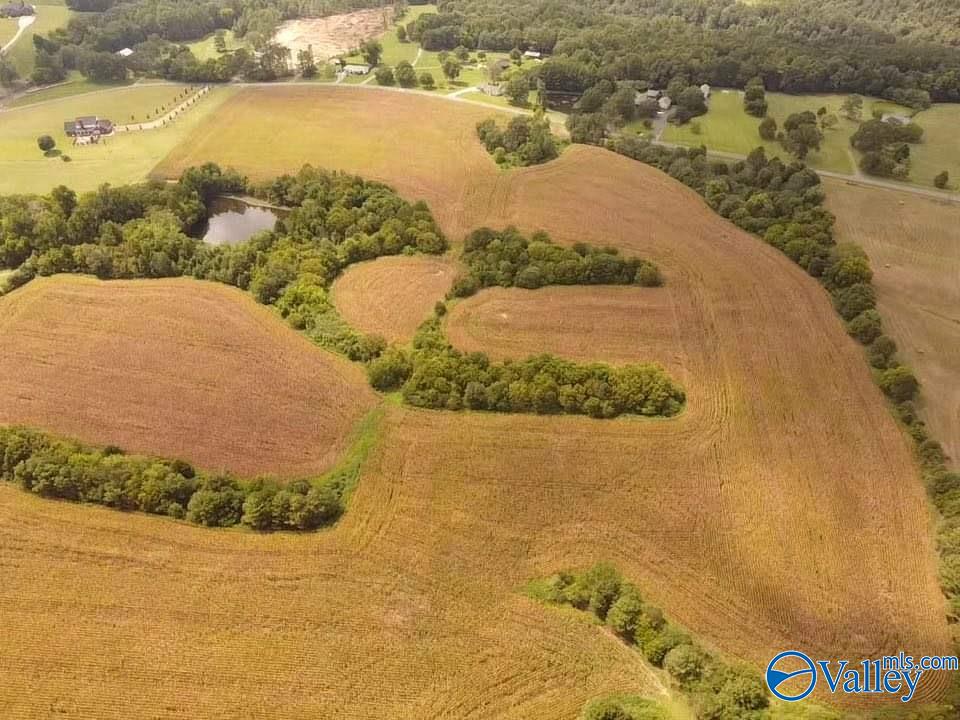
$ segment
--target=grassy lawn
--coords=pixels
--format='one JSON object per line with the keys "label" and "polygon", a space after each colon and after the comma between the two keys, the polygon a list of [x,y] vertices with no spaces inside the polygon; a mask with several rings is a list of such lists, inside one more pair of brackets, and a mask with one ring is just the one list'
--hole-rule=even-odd
{"label": "grassy lawn", "polygon": [[[742,94],[738,91],[716,90],[711,99],[709,113],[693,122],[701,127],[698,135],[693,123],[678,127],[670,124],[663,136],[663,141],[695,146],[703,144],[712,150],[745,155],[758,146],[764,146],[770,156],[787,157],[779,143],[760,140],[758,132],[759,120],[745,113],[742,104]],[[827,131],[820,151],[810,155],[807,160],[813,167],[840,173],[853,173],[856,154],[849,144],[849,138],[856,129],[857,124],[842,118],[838,111],[846,95],[811,95],[797,96],[778,93],[768,93],[769,113],[781,125],[789,115],[806,110],[816,111],[823,106],[841,120],[836,127]],[[892,103],[865,98],[864,117],[869,117],[875,107],[884,111],[909,114],[908,110]]]}
{"label": "grassy lawn", "polygon": [[72,71],[67,82],[25,94],[6,104],[7,108],[16,108],[93,92],[122,88],[131,85],[132,81],[110,85],[99,84],[86,80],[78,71]]}
{"label": "grassy lawn", "polygon": [[[378,38],[383,48],[382,63],[388,65],[393,66],[403,61],[414,62],[420,47],[418,43],[410,42],[399,42],[396,31],[396,24],[395,24]],[[414,21],[423,14],[436,13],[437,9],[435,5],[423,5],[421,6],[409,6],[407,13],[399,20],[400,24],[406,25]],[[357,54],[345,58],[350,63],[363,63],[364,61],[361,55]],[[424,56],[432,53],[424,52]]]}
{"label": "grassy lawn", "polygon": [[924,141],[918,145],[911,146],[912,162],[910,178],[912,182],[923,185],[932,186],[934,177],[945,169],[950,173],[951,181],[950,185],[954,189],[960,188],[960,144],[957,139],[957,130],[960,125],[960,105],[950,104],[942,104],[920,113],[913,118],[924,130]]}
{"label": "grassy lawn", "polygon": [[15,18],[0,18],[0,47],[3,46],[13,38],[17,31],[18,25],[18,20]]}
{"label": "grassy lawn", "polygon": [[47,35],[52,30],[65,26],[71,14],[69,10],[62,5],[50,4],[36,5],[36,21],[25,30],[16,43],[8,52],[8,56],[15,66],[21,77],[28,77],[34,69],[35,61],[35,52],[32,39],[35,34]]}
{"label": "grassy lawn", "polygon": [[[165,105],[169,108],[181,85],[149,85],[123,88],[55,100],[42,105],[21,107],[0,114],[0,193],[42,193],[59,184],[65,184],[76,190],[90,190],[105,182],[119,184],[142,181],[158,161],[198,126],[200,122],[237,90],[233,88],[216,88],[196,106],[170,126],[162,129],[131,133],[108,138],[104,144],[74,148],[63,132],[63,121],[82,115],[98,115],[119,123],[128,121],[131,116],[140,119]],[[52,134],[61,153],[71,156],[72,162],[43,157],[35,141],[40,134]]]}
{"label": "grassy lawn", "polygon": [[[201,62],[211,59],[216,59],[222,55],[216,50],[215,43],[215,34],[212,34],[199,41],[187,45],[193,53]],[[228,52],[237,50],[242,48],[250,50],[250,45],[244,40],[236,38],[233,31],[227,30],[224,35],[226,46]]]}

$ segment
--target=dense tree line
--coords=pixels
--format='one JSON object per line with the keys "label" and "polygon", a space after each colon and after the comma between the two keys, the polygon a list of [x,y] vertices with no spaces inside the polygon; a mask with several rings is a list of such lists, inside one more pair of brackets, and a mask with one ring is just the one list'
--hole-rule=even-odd
{"label": "dense tree line", "polygon": [[[540,600],[570,606],[591,614],[612,631],[624,642],[638,650],[652,665],[664,669],[672,681],[689,700],[696,717],[722,720],[761,719],[770,702],[762,677],[753,669],[744,665],[732,665],[703,647],[689,634],[666,619],[662,611],[645,600],[637,587],[625,581],[613,566],[602,563],[580,573],[562,572],[538,584],[535,593]],[[620,714],[597,715],[604,718],[629,719],[630,715],[624,711]],[[616,702],[605,704],[616,707]]]}
{"label": "dense tree line", "polygon": [[514,227],[498,232],[482,227],[471,233],[465,241],[462,259],[469,272],[455,281],[451,295],[457,297],[467,297],[481,288],[498,286],[534,289],[550,285],[626,285],[635,284],[650,287],[662,285],[662,277],[655,264],[638,258],[623,258],[616,249],[602,249],[583,243],[567,247],[555,245],[546,233],[538,232],[529,240]]}
{"label": "dense tree line", "polygon": [[477,126],[477,134],[484,146],[500,166],[529,166],[544,163],[559,157],[559,148],[550,128],[550,122],[542,113],[535,116],[517,115],[507,123],[505,128],[501,128],[496,119],[492,118],[482,121]]}
{"label": "dense tree line", "polygon": [[341,487],[335,480],[319,479],[298,481],[282,486],[269,479],[242,481],[225,474],[203,474],[184,462],[125,455],[116,448],[97,449],[20,427],[0,428],[0,478],[42,497],[97,504],[121,510],[163,515],[211,527],[247,526],[260,531],[281,530],[308,531],[329,524],[342,513]]}
{"label": "dense tree line", "polygon": [[437,409],[549,414],[560,413],[588,415],[597,418],[611,418],[624,414],[655,416],[673,416],[682,409],[686,396],[659,365],[633,365],[617,368],[601,364],[579,364],[547,355],[532,357],[522,361],[491,362],[484,353],[462,353],[454,349],[444,337],[441,321],[446,306],[441,305],[437,314],[421,327],[415,338],[412,355],[395,349],[370,365],[371,382],[381,390],[401,389],[406,402],[417,407]]}
{"label": "dense tree line", "polygon": [[744,87],[751,78],[760,77],[768,91],[857,93],[883,97],[919,108],[933,101],[960,101],[960,50],[896,35],[867,23],[843,20],[823,10],[827,3],[769,3],[751,4],[728,0],[545,0],[533,3],[516,0],[444,0],[438,4],[439,13],[423,15],[407,29],[408,36],[432,50],[464,47],[503,52],[532,48],[554,55],[541,68],[548,90],[584,91],[603,78],[612,81],[641,80],[663,89],[675,78],[727,87]]}

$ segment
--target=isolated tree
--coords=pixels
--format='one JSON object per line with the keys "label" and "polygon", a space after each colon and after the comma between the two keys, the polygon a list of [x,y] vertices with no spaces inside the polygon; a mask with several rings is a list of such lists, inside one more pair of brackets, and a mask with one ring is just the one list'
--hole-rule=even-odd
{"label": "isolated tree", "polygon": [[420,83],[421,87],[425,90],[432,91],[435,87],[435,81],[432,74],[428,72],[423,72],[420,76]]}
{"label": "isolated tree", "polygon": [[397,82],[401,87],[408,88],[416,87],[418,83],[417,74],[411,63],[407,61],[403,61],[397,64],[394,74]]}
{"label": "isolated tree", "polygon": [[54,149],[56,145],[55,140],[49,135],[43,135],[37,138],[37,142],[39,149],[45,153],[48,153]]}
{"label": "isolated tree", "polygon": [[784,134],[781,142],[784,148],[800,160],[804,160],[811,150],[819,150],[822,142],[823,136],[818,126],[817,116],[812,111],[791,114],[784,123]]}
{"label": "isolated tree", "polygon": [[374,39],[370,39],[361,44],[360,48],[361,54],[366,62],[371,66],[375,66],[379,65],[383,53],[383,49],[381,43]]}
{"label": "isolated tree", "polygon": [[858,95],[850,95],[845,99],[841,105],[841,112],[847,119],[855,122],[859,122],[862,116],[863,106],[863,98]]}
{"label": "isolated tree", "polygon": [[469,60],[470,56],[470,52],[467,48],[461,45],[454,49],[453,54],[455,57],[463,63],[465,63]]}
{"label": "isolated tree", "polygon": [[759,77],[755,77],[748,82],[745,88],[744,97],[744,108],[747,113],[756,117],[764,117],[767,113],[768,105],[765,96],[765,86],[763,80]]}
{"label": "isolated tree", "polygon": [[778,126],[776,120],[768,115],[761,122],[759,126],[759,134],[761,138],[768,141],[772,141],[776,139],[778,130]]}
{"label": "isolated tree", "polygon": [[301,74],[305,78],[311,78],[317,75],[317,69],[311,45],[306,49],[302,49],[298,51],[298,64]]}
{"label": "isolated tree", "polygon": [[505,89],[505,93],[511,104],[518,106],[527,106],[529,99],[529,95],[531,88],[529,79],[524,74],[516,74],[507,83]]}
{"label": "isolated tree", "polygon": [[939,189],[945,189],[948,187],[950,178],[948,171],[945,170],[940,173],[934,178],[934,185]]}
{"label": "isolated tree", "polygon": [[378,84],[382,86],[392,86],[395,84],[396,80],[393,70],[388,66],[384,66],[377,69],[375,73],[375,77]]}
{"label": "isolated tree", "polygon": [[509,57],[514,64],[519,65],[522,63],[522,58],[523,56],[521,52],[517,47],[510,51]]}
{"label": "isolated tree", "polygon": [[458,78],[460,75],[462,67],[460,61],[452,57],[448,57],[442,66],[443,73],[448,80],[452,81]]}
{"label": "isolated tree", "polygon": [[406,27],[403,25],[399,25],[397,28],[397,37],[399,42],[404,43],[408,41],[408,35]]}

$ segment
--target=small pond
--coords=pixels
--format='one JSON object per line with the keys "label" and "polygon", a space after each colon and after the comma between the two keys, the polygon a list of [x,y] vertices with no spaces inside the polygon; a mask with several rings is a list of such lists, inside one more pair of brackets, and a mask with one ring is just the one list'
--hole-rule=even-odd
{"label": "small pond", "polygon": [[259,232],[274,229],[277,221],[286,211],[252,205],[238,198],[218,197],[210,203],[210,216],[200,235],[203,241],[212,245],[237,244],[243,242]]}

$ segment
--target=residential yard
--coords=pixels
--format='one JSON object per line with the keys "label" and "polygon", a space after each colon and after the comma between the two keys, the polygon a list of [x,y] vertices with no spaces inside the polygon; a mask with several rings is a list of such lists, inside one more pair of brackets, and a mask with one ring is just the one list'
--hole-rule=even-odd
{"label": "residential yard", "polygon": [[[788,157],[778,142],[761,140],[758,131],[760,120],[747,114],[743,109],[742,92],[729,90],[714,90],[708,114],[683,126],[669,125],[663,136],[663,141],[694,146],[705,145],[711,150],[745,155],[758,146],[764,146],[771,156]],[[855,172],[856,152],[849,146],[849,139],[858,125],[842,117],[839,111],[845,95],[806,95],[798,96],[779,93],[767,93],[770,114],[781,126],[790,114],[810,110],[815,112],[822,106],[839,118],[839,125],[826,131],[821,151],[809,154],[808,162],[816,168],[839,173],[851,174]],[[875,107],[884,111],[909,114],[909,109],[888,102],[865,98],[863,116],[869,119]]]}
{"label": "residential yard", "polygon": [[36,21],[26,29],[6,54],[13,63],[21,77],[27,77],[32,73],[35,63],[35,50],[33,44],[33,36],[38,34],[45,35],[58,28],[66,25],[71,13],[65,6],[53,4],[41,4],[36,6]]}
{"label": "residential yard", "polygon": [[[199,103],[167,128],[114,136],[99,145],[75,147],[63,132],[63,122],[83,115],[96,115],[121,123],[145,119],[147,113],[154,117],[163,105],[169,110],[185,86],[168,84],[152,84],[109,90],[64,98],[41,104],[13,109],[0,114],[0,193],[28,192],[48,192],[54,185],[65,184],[79,191],[92,189],[105,182],[120,184],[143,180],[155,164],[199,125],[200,121],[236,92],[236,88],[215,88]],[[67,163],[61,157],[46,158],[37,147],[37,136],[48,133],[57,141],[57,149],[72,159]]]}
{"label": "residential yard", "polygon": [[[195,56],[201,61],[205,61],[211,59],[216,59],[222,55],[215,47],[215,34],[212,34],[199,41],[189,44],[188,46]],[[237,38],[231,29],[224,32],[225,43],[227,52],[231,52],[243,48],[251,51],[251,47],[246,40]]]}

